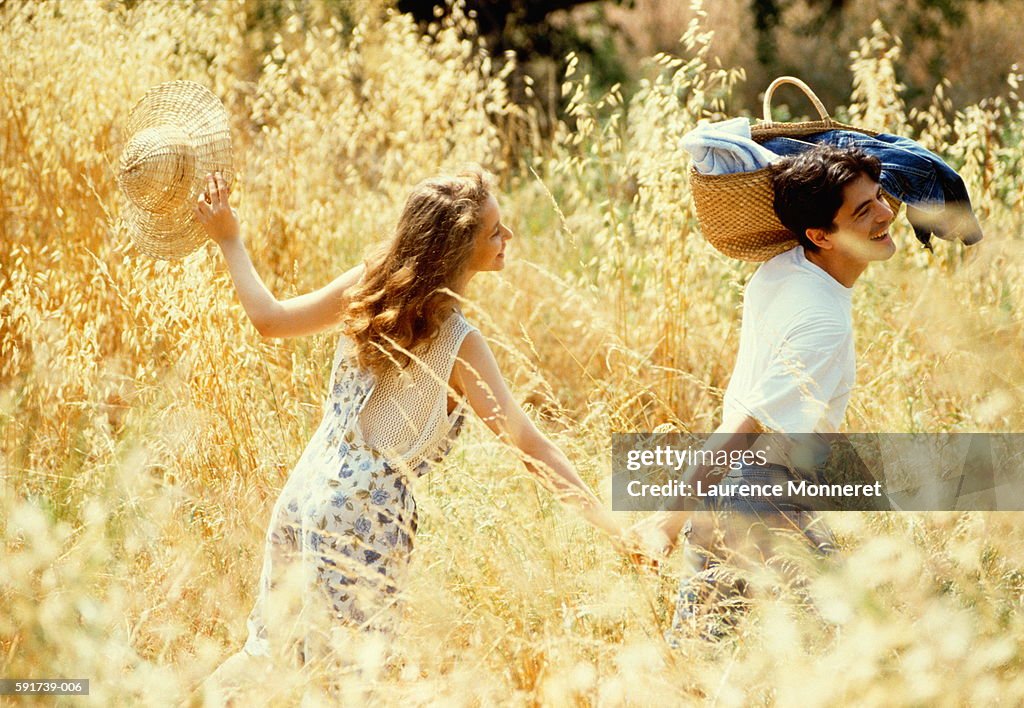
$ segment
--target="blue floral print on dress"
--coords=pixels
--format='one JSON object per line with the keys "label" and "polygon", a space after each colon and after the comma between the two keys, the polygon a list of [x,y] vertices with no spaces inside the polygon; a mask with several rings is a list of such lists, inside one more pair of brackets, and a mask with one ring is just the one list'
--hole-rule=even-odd
{"label": "blue floral print on dress", "polygon": [[[333,616],[349,626],[390,631],[397,619],[396,609],[418,522],[416,504],[408,484],[447,453],[464,420],[460,413],[452,420],[443,441],[410,470],[405,461],[390,461],[369,447],[362,438],[359,415],[375,385],[374,375],[360,369],[351,354],[351,344],[342,338],[335,355],[334,370],[322,421],[282,490],[273,511],[268,531],[257,600],[248,621],[249,635],[245,652],[265,656],[278,644],[278,633],[269,629],[277,624],[268,622],[270,611],[289,611],[290,602],[270,602],[276,588],[287,589],[295,576],[303,579],[302,603],[323,606],[325,593]],[[300,631],[303,658],[308,637],[318,635],[321,629],[308,633]],[[460,337],[471,328],[461,319]],[[294,630],[287,629],[280,639],[288,641]],[[293,619],[280,626],[295,627]]]}

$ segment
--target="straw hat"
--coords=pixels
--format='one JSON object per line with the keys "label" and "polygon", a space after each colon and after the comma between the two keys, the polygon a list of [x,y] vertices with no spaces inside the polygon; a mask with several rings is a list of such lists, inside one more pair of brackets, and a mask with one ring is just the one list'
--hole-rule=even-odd
{"label": "straw hat", "polygon": [[208,237],[194,214],[195,203],[205,188],[206,177],[210,172],[221,171],[229,185],[233,182],[232,151],[227,112],[219,99],[203,86],[192,81],[171,81],[151,88],[132,110],[127,121],[117,177],[117,181],[127,200],[121,215],[132,241],[140,251],[156,258],[169,259],[180,258],[195,251]]}

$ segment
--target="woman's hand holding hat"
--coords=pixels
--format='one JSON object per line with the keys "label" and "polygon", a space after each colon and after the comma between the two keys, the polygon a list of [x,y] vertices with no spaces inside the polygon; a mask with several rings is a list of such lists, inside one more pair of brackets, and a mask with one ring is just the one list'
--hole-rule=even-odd
{"label": "woman's hand holding hat", "polygon": [[207,187],[205,191],[199,194],[195,207],[196,217],[203,227],[209,237],[219,245],[239,238],[239,225],[235,211],[229,206],[228,199],[230,192],[230,188],[220,171],[207,175]]}
{"label": "woman's hand holding hat", "polygon": [[122,203],[121,218],[131,239],[140,252],[160,259],[178,259],[194,252],[207,238],[196,209],[196,198],[209,184],[209,175],[216,172],[227,185],[234,179],[233,156],[228,115],[221,101],[205,87],[192,81],[170,81],[151,88],[131,111],[122,132],[123,146],[117,172],[117,181],[125,197]]}

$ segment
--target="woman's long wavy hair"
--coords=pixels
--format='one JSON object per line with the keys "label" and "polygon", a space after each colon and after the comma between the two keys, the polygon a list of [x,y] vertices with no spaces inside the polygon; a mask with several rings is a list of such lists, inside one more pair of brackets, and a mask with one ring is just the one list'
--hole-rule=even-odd
{"label": "woman's long wavy hair", "polygon": [[492,192],[492,177],[480,167],[472,166],[453,175],[430,178],[416,185],[407,199],[392,240],[367,258],[364,277],[351,294],[345,315],[345,333],[354,341],[359,366],[379,374],[396,365],[403,367],[409,363],[408,352],[418,345],[435,337],[441,325],[451,313],[456,301],[449,289],[455,285],[471,256],[483,206]]}

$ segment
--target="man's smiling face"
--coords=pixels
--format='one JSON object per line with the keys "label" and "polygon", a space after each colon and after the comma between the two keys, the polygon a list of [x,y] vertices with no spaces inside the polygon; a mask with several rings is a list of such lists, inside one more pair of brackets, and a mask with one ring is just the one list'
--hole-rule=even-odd
{"label": "man's smiling face", "polygon": [[828,245],[822,243],[821,247],[833,251],[830,258],[838,258],[851,263],[866,264],[873,261],[888,260],[895,252],[895,245],[889,233],[889,228],[894,218],[894,213],[884,198],[880,185],[864,173],[843,186],[843,202],[836,214],[833,222],[834,230],[822,235]]}

